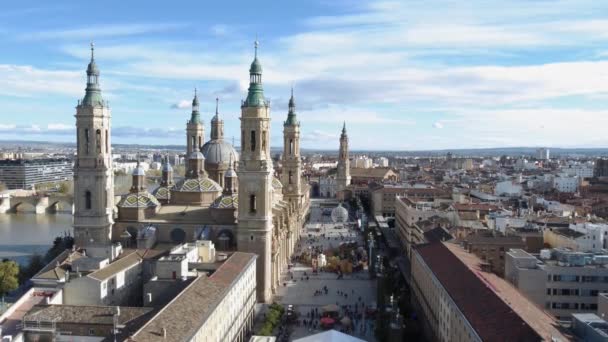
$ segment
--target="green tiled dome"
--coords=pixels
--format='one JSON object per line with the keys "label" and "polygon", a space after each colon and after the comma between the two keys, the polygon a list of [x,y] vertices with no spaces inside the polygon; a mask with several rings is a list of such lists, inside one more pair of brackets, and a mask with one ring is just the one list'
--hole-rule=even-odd
{"label": "green tiled dome", "polygon": [[166,200],[170,199],[170,192],[168,187],[161,186],[154,191],[153,194],[157,199],[162,200]]}
{"label": "green tiled dome", "polygon": [[232,194],[230,195],[224,195],[216,199],[212,205],[210,206],[211,208],[220,209],[237,209],[238,207],[238,195],[236,194]]}
{"label": "green tiled dome", "polygon": [[136,193],[131,193],[121,199],[121,200],[118,204],[118,208],[141,208],[156,207],[161,205],[156,198],[147,192],[140,192]]}
{"label": "green tiled dome", "polygon": [[172,190],[174,191],[187,192],[221,192],[222,190],[221,186],[210,178],[202,178],[198,179],[194,178],[192,179],[185,179],[181,181],[174,186]]}

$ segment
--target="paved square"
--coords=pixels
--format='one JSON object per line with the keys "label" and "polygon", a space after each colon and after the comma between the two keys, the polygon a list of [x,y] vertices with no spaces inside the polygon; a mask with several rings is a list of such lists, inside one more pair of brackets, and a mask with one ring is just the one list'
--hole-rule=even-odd
{"label": "paved square", "polygon": [[[357,314],[348,315],[353,320],[352,329],[348,333],[359,338],[369,341],[375,341],[373,330],[373,320],[366,319],[362,305],[376,306],[376,280],[370,280],[367,269],[350,275],[346,275],[340,280],[336,273],[323,272],[313,275],[311,266],[295,263],[291,270],[282,274],[282,282],[276,297],[278,302],[286,305],[292,303],[300,314],[299,318],[301,322],[310,320],[308,315],[315,307],[321,313],[322,307],[329,304],[350,305],[350,311],[354,311],[356,304]],[[329,215],[323,215],[323,209],[318,206],[319,202],[312,202],[310,221],[306,226],[301,237],[299,249],[293,255],[299,255],[303,250],[313,246],[321,246],[324,250],[331,247],[336,247],[342,242],[355,240],[362,245],[363,241],[361,236],[356,231],[347,229],[343,224],[333,224]],[[316,323],[316,329],[304,327],[303,324],[293,326],[294,330],[290,338],[291,340],[314,334],[322,331],[318,318],[311,319]],[[312,229],[322,224],[322,228],[317,232]],[[345,317],[344,312],[341,308],[339,318]],[[337,324],[336,329],[340,330],[341,326]],[[328,291],[325,295],[324,286]],[[307,281],[304,273],[309,277]],[[325,238],[321,235],[325,234]]]}

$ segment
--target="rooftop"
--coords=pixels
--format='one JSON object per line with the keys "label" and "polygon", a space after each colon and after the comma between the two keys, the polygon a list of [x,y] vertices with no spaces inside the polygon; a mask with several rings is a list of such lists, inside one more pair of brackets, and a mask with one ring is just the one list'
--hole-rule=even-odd
{"label": "rooftop", "polygon": [[[23,321],[36,321],[77,324],[89,324],[112,325],[114,316],[117,312],[117,307],[113,306],[97,306],[53,305],[36,305],[24,316]],[[152,311],[152,308],[144,307],[119,307],[118,324],[125,324],[147,313]]]}
{"label": "rooftop", "polygon": [[493,245],[491,244],[500,245],[511,244],[524,246],[524,243],[521,237],[517,236],[485,236],[473,235],[466,237],[467,244],[474,244]]}
{"label": "rooftop", "polygon": [[[549,316],[539,311],[534,314],[547,316],[546,321],[538,322],[539,318],[532,315],[527,316],[516,310],[497,295],[496,290],[486,279],[479,267],[480,262],[473,263],[477,269],[472,268],[462,260],[462,256],[457,256],[454,249],[458,249],[459,254],[470,255],[456,245],[449,243],[433,243],[417,247],[416,250],[446,290],[483,341],[536,341],[551,337],[545,330],[549,325]],[[515,300],[524,299],[513,289],[516,296]],[[528,302],[529,306],[534,306]]]}
{"label": "rooftop", "polygon": [[[477,277],[478,283],[488,290],[493,291],[495,298],[499,299],[508,306],[512,313],[519,315],[533,330],[545,340],[551,340],[551,336],[558,338],[559,341],[566,341],[571,340],[558,330],[558,323],[555,317],[537,306],[525,297],[507,281],[493,273],[481,271],[481,266],[483,262],[474,254],[468,253],[457,245],[452,243],[444,243],[444,246],[456,256],[465,267],[471,272],[468,273]],[[480,302],[480,300],[476,299],[474,301]],[[475,294],[475,291],[470,292]]]}
{"label": "rooftop", "polygon": [[118,259],[107,266],[89,274],[88,276],[95,279],[102,281],[111,277],[121,271],[126,270],[139,263],[143,260],[139,253],[133,252],[119,259]]}
{"label": "rooftop", "polygon": [[384,178],[390,172],[395,172],[390,168],[351,168],[350,171],[351,177],[366,178]]}
{"label": "rooftop", "polygon": [[564,237],[575,239],[580,237],[585,236],[585,234],[571,229],[569,228],[564,228],[560,229],[553,229],[552,232],[559,235],[566,236]]}
{"label": "rooftop", "polygon": [[[200,276],[196,279],[131,337],[133,341],[181,341],[190,339],[204,323],[230,289],[233,283],[247,266],[254,262],[256,258],[254,254],[235,252],[209,277]],[[165,328],[167,338],[163,338],[161,332]]]}

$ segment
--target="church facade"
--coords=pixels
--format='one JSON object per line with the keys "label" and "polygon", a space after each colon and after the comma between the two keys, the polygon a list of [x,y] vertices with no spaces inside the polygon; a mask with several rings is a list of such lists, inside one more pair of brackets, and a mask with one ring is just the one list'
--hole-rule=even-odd
{"label": "church facade", "polygon": [[145,249],[200,240],[211,240],[219,250],[257,253],[257,298],[261,303],[270,301],[279,284],[280,273],[288,264],[307,216],[310,204],[309,186],[302,176],[300,148],[300,124],[297,120],[293,90],[289,105],[289,111],[283,125],[284,141],[283,167],[281,175],[275,172],[270,154],[271,107],[269,102],[264,96],[262,78],[262,66],[258,58],[256,41],[255,57],[250,68],[250,83],[247,96],[241,105],[241,144],[239,154],[224,137],[224,123],[220,116],[217,98],[215,115],[211,119],[210,139],[205,142],[205,129],[199,108],[198,95],[195,90],[191,116],[186,125],[186,170],[184,179],[174,180],[173,168],[166,159],[163,163],[161,184],[152,194],[147,191],[145,173],[139,166],[132,172],[133,184],[129,192],[114,205],[113,182],[110,135],[110,109],[102,97],[99,81],[99,73],[92,50],[91,61],[87,70],[87,85],[85,98],[78,104],[76,117],[78,153],[75,168],[75,199],[74,232],[77,246],[99,255],[114,259],[113,250],[119,246]]}

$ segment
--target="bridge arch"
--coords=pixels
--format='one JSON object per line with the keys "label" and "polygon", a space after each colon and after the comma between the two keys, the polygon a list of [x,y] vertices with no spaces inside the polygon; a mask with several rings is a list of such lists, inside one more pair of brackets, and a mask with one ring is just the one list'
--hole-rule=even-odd
{"label": "bridge arch", "polygon": [[66,199],[52,199],[49,201],[49,205],[47,209],[48,212],[59,213],[73,213],[73,202]]}

